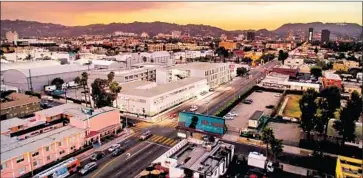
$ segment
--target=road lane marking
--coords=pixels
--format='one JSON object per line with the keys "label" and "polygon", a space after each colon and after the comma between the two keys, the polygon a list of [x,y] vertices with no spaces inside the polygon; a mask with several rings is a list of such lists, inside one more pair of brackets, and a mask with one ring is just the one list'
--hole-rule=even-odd
{"label": "road lane marking", "polygon": [[[107,163],[92,176],[91,178],[96,178],[98,174],[99,174],[109,165],[122,156],[124,154],[122,154],[118,156]],[[142,150],[150,146],[150,144],[147,145],[147,146],[142,149]],[[132,149],[133,149],[138,146],[137,144],[135,147],[131,148],[129,151]],[[130,155],[129,157],[125,159],[125,160],[129,160],[127,159],[130,158]],[[141,144],[142,143],[138,144],[141,145]],[[141,150],[137,151],[140,152],[140,151]]]}
{"label": "road lane marking", "polygon": [[172,141],[173,142],[175,141],[172,139],[170,139],[166,142],[164,143],[167,145],[171,145]]}
{"label": "road lane marking", "polygon": [[169,139],[166,137],[162,137],[162,139],[158,141],[158,143],[162,143],[166,141],[167,140]]}
{"label": "road lane marking", "polygon": [[172,147],[164,145],[152,142],[146,141],[145,142],[156,145],[166,148],[170,149]]}
{"label": "road lane marking", "polygon": [[161,136],[153,135],[153,137],[149,140],[155,142],[156,142],[164,138]]}
{"label": "road lane marking", "polygon": [[151,144],[147,145],[146,147],[144,147],[138,151],[127,158],[125,160],[131,159],[131,158],[139,153],[147,148],[151,146]]}

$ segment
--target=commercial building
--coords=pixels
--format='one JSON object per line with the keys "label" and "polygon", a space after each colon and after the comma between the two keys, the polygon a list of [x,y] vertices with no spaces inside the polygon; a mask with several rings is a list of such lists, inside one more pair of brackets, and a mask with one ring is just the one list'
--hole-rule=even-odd
{"label": "commercial building", "polygon": [[40,99],[34,96],[31,96],[20,93],[12,93],[5,97],[5,98],[1,99],[0,116],[0,120],[4,120],[15,117],[22,117],[30,115],[35,112],[39,110],[40,110]]}
{"label": "commercial building", "polygon": [[61,128],[60,128],[22,140],[18,140],[5,135],[1,135],[1,177],[12,178],[19,177],[36,169],[62,158],[67,155],[80,149],[84,145],[85,135],[84,130],[73,126],[66,126]]}
{"label": "commercial building", "polygon": [[164,51],[165,49],[164,48],[164,44],[148,44],[148,50],[151,52],[160,51]]}
{"label": "commercial building", "polygon": [[289,58],[284,61],[284,65],[286,65],[293,68],[302,66],[304,63],[304,59],[300,58]]}
{"label": "commercial building", "polygon": [[288,75],[293,78],[296,78],[299,71],[299,68],[296,66],[290,66],[282,65],[280,66],[274,67],[272,70],[272,72],[274,72],[285,75]]}
{"label": "commercial building", "polygon": [[321,43],[323,44],[327,44],[329,42],[330,38],[330,31],[325,29],[323,31],[322,29],[321,36]]}
{"label": "commercial building", "polygon": [[43,61],[37,61],[23,62],[5,63],[7,64],[1,63],[1,74],[3,74],[6,70],[15,69],[26,69],[42,67],[55,66],[59,66],[61,65],[60,62],[53,60],[47,60]]}
{"label": "commercial building", "polygon": [[313,28],[309,28],[308,35],[308,42],[312,42],[313,40],[314,35],[313,32]]}
{"label": "commercial building", "polygon": [[144,116],[145,119],[151,119],[148,117],[152,117],[158,114],[191,98],[200,96],[200,94],[209,90],[206,79],[202,78],[191,77],[180,80],[174,81],[168,82],[170,83],[159,84],[155,82],[143,81],[136,81],[123,84],[120,85],[122,88],[121,92],[118,94],[117,105],[122,111],[138,116]]}
{"label": "commercial building", "polygon": [[222,41],[220,42],[219,43],[219,47],[223,47],[227,50],[232,50],[237,48],[237,43],[236,42]]}
{"label": "commercial building", "polygon": [[339,88],[342,88],[342,80],[338,74],[329,73],[325,72],[324,75],[324,77],[322,79],[322,83],[324,88],[326,88],[330,86],[335,86]]}
{"label": "commercial building", "polygon": [[19,38],[18,33],[15,31],[10,31],[6,32],[6,39],[8,43],[13,43],[13,42],[18,40]]}
{"label": "commercial building", "polygon": [[90,61],[94,67],[94,69],[119,69],[125,66],[120,62],[116,61],[100,60],[93,60],[91,61]]}
{"label": "commercial building", "polygon": [[248,41],[252,41],[255,40],[255,32],[247,32],[247,39]]}
{"label": "commercial building", "polygon": [[234,145],[226,143],[219,141],[212,143],[194,139],[193,138],[189,138],[181,141],[161,156],[152,162],[154,164],[160,164],[160,166],[168,171],[168,177],[187,177],[210,178],[214,178],[219,177],[224,175],[230,165],[234,155]]}
{"label": "commercial building", "polygon": [[176,79],[188,77],[203,77],[207,79],[208,84],[210,88],[215,88],[222,84],[229,82],[231,79],[231,73],[235,70],[230,68],[230,63],[212,63],[196,62],[185,64],[179,64],[164,70],[157,71],[157,83],[166,83],[172,81]]}
{"label": "commercial building", "polygon": [[342,156],[338,156],[337,160],[336,169],[336,178],[361,178],[362,176],[362,168],[363,160]]}
{"label": "commercial building", "polygon": [[172,34],[172,38],[176,38],[176,39],[181,37],[181,31],[172,31],[171,36]]}
{"label": "commercial building", "polygon": [[285,75],[276,73],[274,72],[270,72],[258,85],[258,86],[266,88],[269,88],[281,90],[290,90],[305,91],[310,88],[314,89],[316,91],[320,91],[320,85],[318,84],[309,83],[293,82],[289,81],[289,75]]}
{"label": "commercial building", "polygon": [[116,70],[98,71],[93,71],[89,72],[89,83],[92,82],[97,78],[104,79],[108,79],[107,76],[111,71],[113,71],[115,75],[113,80],[119,83],[124,83],[138,80],[147,81],[156,81],[156,73],[157,69],[162,68],[161,66],[153,65],[144,65],[140,68],[136,68],[128,70],[120,70],[114,71]]}
{"label": "commercial building", "polygon": [[81,76],[82,73],[87,71],[92,68],[92,66],[88,66],[73,64],[67,65],[53,66],[43,67],[31,68],[31,66],[28,68],[18,69],[14,69],[8,70],[3,73],[3,84],[18,87],[20,91],[24,91],[31,90],[38,92],[44,90],[44,86],[50,85],[52,80],[58,77],[62,79],[66,82],[73,81],[77,76]]}

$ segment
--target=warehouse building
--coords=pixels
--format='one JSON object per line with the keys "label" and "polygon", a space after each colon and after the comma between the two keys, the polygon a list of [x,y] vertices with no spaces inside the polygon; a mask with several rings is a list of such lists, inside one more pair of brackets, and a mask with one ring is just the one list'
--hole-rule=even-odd
{"label": "warehouse building", "polygon": [[154,116],[189,99],[191,98],[200,96],[203,92],[207,92],[209,89],[206,79],[194,77],[190,77],[185,79],[163,84],[157,84],[156,82],[144,81],[137,81],[125,83],[120,85],[122,89],[118,96],[117,102],[117,106],[123,111],[137,116],[145,116],[140,118],[150,119]]}
{"label": "warehouse building", "polygon": [[92,66],[88,66],[73,64],[68,65],[50,66],[44,67],[30,68],[14,69],[8,70],[3,73],[3,84],[19,88],[20,91],[25,91],[32,90],[38,92],[44,90],[44,86],[50,85],[53,79],[58,78],[58,77],[62,79],[66,82],[73,81],[77,76],[81,76],[82,72],[85,72],[92,68]]}

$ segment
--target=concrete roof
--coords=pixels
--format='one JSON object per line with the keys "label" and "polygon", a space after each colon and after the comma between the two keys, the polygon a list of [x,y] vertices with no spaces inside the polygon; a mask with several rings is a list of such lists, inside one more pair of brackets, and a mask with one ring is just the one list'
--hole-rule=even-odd
{"label": "concrete roof", "polygon": [[39,98],[35,97],[36,96],[31,96],[20,93],[12,93],[6,97],[8,99],[12,101],[2,102],[1,103],[1,107],[0,109],[2,110],[13,107],[21,105],[23,105],[27,104],[40,102]]}
{"label": "concrete roof", "polygon": [[[143,81],[138,81],[130,82],[123,84],[119,85],[122,87],[120,94],[145,97],[152,97],[160,95],[170,91],[172,91],[190,84],[195,83],[202,80],[206,80],[207,79],[196,77],[190,77],[188,78],[164,84],[156,84],[155,82]],[[148,85],[153,87],[144,87]]]}
{"label": "concrete roof", "polygon": [[100,108],[93,111],[92,114],[89,115],[84,112],[83,112],[81,108],[71,108],[66,110],[65,113],[68,114],[72,115],[72,119],[77,119],[83,121],[87,120],[88,118],[91,119],[96,116],[103,113],[111,111],[117,110],[119,109],[111,107],[105,106],[107,107]]}
{"label": "concrete roof", "polygon": [[6,136],[1,135],[1,162],[5,161],[10,159],[21,155],[27,152],[31,152],[34,151],[43,146],[49,145],[55,142],[57,142],[63,140],[63,138],[80,133],[84,133],[84,130],[82,129],[71,126],[66,126],[35,136],[24,140],[18,141],[13,140],[15,139],[10,138],[6,138]]}
{"label": "concrete roof", "polygon": [[55,60],[47,60],[43,61],[36,61],[24,62],[6,63],[2,63],[1,66],[1,71],[5,71],[11,69],[31,69],[40,67],[53,66],[60,66],[60,62],[59,62]]}
{"label": "concrete roof", "polygon": [[35,114],[43,115],[47,117],[58,115],[64,113],[65,111],[73,108],[74,109],[78,109],[85,108],[84,106],[77,104],[71,103],[67,103],[65,104],[64,104],[50,108],[35,112]]}
{"label": "concrete roof", "polygon": [[[29,77],[29,69],[32,77],[50,75],[63,73],[87,71],[88,69],[88,66],[84,65],[72,64],[68,64],[66,65],[53,66],[41,67],[33,68],[31,67],[19,69],[13,69],[22,73],[27,77]],[[92,64],[90,67],[89,65],[90,70],[92,68]],[[9,70],[4,73],[9,72],[12,70]]]}
{"label": "concrete roof", "polygon": [[10,119],[4,120],[0,122],[1,128],[1,132],[5,132],[10,128],[21,125],[25,125],[23,124],[27,123],[27,121],[23,119],[16,118],[12,118]]}
{"label": "concrete roof", "polygon": [[190,69],[205,70],[215,69],[213,68],[221,67],[227,65],[227,63],[215,63],[199,62],[195,62],[191,63],[183,64],[178,64],[171,68],[176,69],[186,70]]}
{"label": "concrete roof", "polygon": [[328,79],[335,80],[341,80],[340,76],[337,74],[329,73],[325,72],[327,73],[324,73],[324,77]]}

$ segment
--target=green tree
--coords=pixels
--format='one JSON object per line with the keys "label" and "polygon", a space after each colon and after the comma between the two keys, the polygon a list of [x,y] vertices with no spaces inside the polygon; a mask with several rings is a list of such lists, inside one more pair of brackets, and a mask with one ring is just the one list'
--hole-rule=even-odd
{"label": "green tree", "polygon": [[356,138],[355,134],[356,122],[358,121],[360,116],[362,112],[362,97],[356,91],[351,94],[351,98],[348,101],[346,107],[344,107],[340,114],[340,119],[335,121],[333,126],[335,130],[337,130],[338,134],[342,136],[341,145],[343,146],[346,140],[347,141],[352,141]]}
{"label": "green tree", "polygon": [[266,144],[266,157],[268,157],[269,147],[269,146],[274,139],[275,139],[273,130],[270,128],[267,127],[262,130],[261,140],[264,141],[262,142]]}
{"label": "green tree", "polygon": [[245,76],[243,75],[247,74],[248,70],[247,72],[247,69],[243,67],[239,67],[238,69],[237,67],[237,76]]}
{"label": "green tree", "polygon": [[283,149],[282,140],[274,138],[273,140],[272,138],[271,145],[271,149],[272,155],[274,160],[276,161],[276,159],[280,156],[283,151]]}
{"label": "green tree", "polygon": [[335,113],[337,109],[341,107],[341,97],[340,90],[338,87],[334,86],[331,86],[324,89],[320,92],[320,96],[324,98],[327,102],[327,116],[330,118],[334,118],[334,113]]}
{"label": "green tree", "polygon": [[143,59],[144,64],[147,60],[147,57],[144,56]]}
{"label": "green tree", "polygon": [[109,84],[114,80],[115,74],[112,70],[107,76],[108,80],[108,84]]}
{"label": "green tree", "polygon": [[64,80],[58,77],[56,78],[54,78],[51,83],[51,85],[54,85],[58,88],[56,89],[60,89],[62,85],[64,82]]}
{"label": "green tree", "polygon": [[85,96],[85,97],[86,107],[87,105],[87,97],[89,102],[91,101],[90,98],[88,88],[88,73],[86,72],[84,72],[81,74],[80,83],[83,88],[83,92]]}
{"label": "green tree", "polygon": [[327,70],[328,69],[327,64],[327,63],[321,60],[317,60],[316,65],[323,69],[323,70]]}
{"label": "green tree", "polygon": [[318,78],[322,76],[322,69],[318,66],[314,66],[310,68],[310,72],[314,77]]}
{"label": "green tree", "polygon": [[278,59],[280,62],[281,60],[283,65],[285,60],[286,59],[288,58],[288,54],[283,51],[284,50],[279,50]]}
{"label": "green tree", "polygon": [[108,84],[108,81],[104,79],[97,78],[91,85],[92,93],[92,98],[97,108],[101,108],[107,106],[112,106],[113,97],[112,94],[106,92],[105,88]]}
{"label": "green tree", "polygon": [[109,86],[110,90],[114,96],[114,98],[116,101],[116,106],[114,107],[117,107],[117,103],[118,93],[120,93],[122,89],[121,85],[120,87],[119,84],[115,81],[114,81],[110,83]]}
{"label": "green tree", "polygon": [[304,92],[302,97],[299,102],[299,106],[301,111],[301,122],[300,126],[303,130],[303,131],[307,133],[307,138],[311,140],[310,135],[311,132],[314,128],[314,121],[316,112],[318,107],[317,106],[316,100],[318,95],[316,91],[313,89],[308,89],[308,90]]}
{"label": "green tree", "polygon": [[78,75],[74,80],[74,81],[76,84],[80,84],[81,80],[81,79]]}

